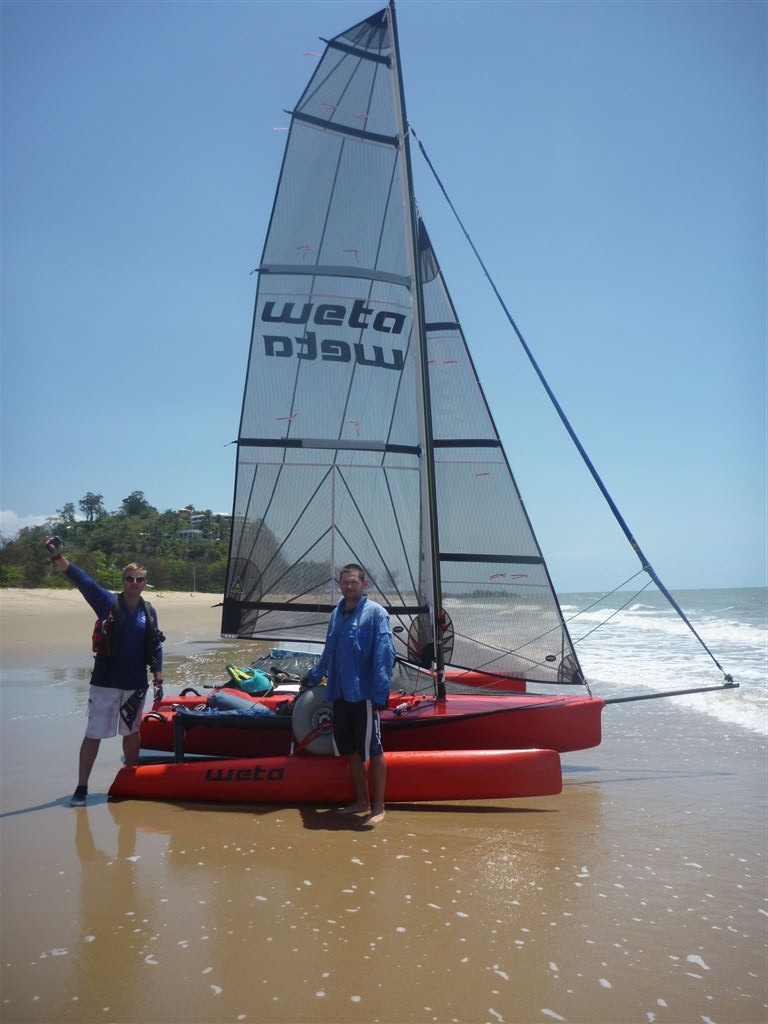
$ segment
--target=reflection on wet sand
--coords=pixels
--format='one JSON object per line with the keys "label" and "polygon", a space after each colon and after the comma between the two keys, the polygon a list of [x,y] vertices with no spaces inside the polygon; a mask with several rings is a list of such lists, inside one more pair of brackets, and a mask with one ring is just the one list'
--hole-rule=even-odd
{"label": "reflection on wet sand", "polygon": [[120,1001],[119,992],[138,992],[142,983],[140,962],[150,963],[149,939],[154,927],[154,897],[148,879],[142,879],[136,847],[137,829],[128,819],[104,836],[102,848],[96,844],[91,827],[90,815],[99,816],[97,811],[78,809],[75,813],[75,849],[80,862],[80,897],[76,924],[79,953],[75,958],[76,969],[73,976],[73,994],[81,1006],[85,1000],[92,1008],[114,1008]]}
{"label": "reflection on wet sand", "polygon": [[[526,801],[456,805],[416,805],[393,808],[385,831],[360,829],[326,808],[233,808],[167,805],[144,802],[110,802],[108,810],[117,827],[135,827],[141,840],[162,838],[166,882],[185,911],[163,934],[162,967],[177,975],[190,962],[200,963],[201,950],[217,968],[209,973],[211,989],[224,1006],[244,986],[230,962],[234,951],[246,949],[253,965],[255,992],[268,1020],[297,1021],[315,1005],[315,1020],[358,1020],[364,1004],[375,1017],[374,1004],[381,999],[382,977],[389,978],[386,997],[392,1020],[423,1020],[423,1009],[414,1016],[413,990],[392,981],[402,969],[415,978],[424,976],[434,999],[469,1005],[463,981],[452,995],[441,978],[445,971],[459,970],[487,977],[487,960],[509,955],[505,918],[540,889],[558,848],[546,851],[545,825],[558,815],[556,797],[529,808]],[[586,790],[578,796],[586,836],[596,833],[601,799],[598,790]],[[435,943],[440,947],[440,969],[434,957]]]}

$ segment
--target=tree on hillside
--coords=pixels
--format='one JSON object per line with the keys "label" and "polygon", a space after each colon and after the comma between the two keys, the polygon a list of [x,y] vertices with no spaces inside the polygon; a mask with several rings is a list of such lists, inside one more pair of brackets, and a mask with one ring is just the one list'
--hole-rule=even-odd
{"label": "tree on hillside", "polygon": [[85,496],[79,500],[79,508],[89,523],[104,516],[106,512],[103,502],[103,495],[87,492]]}
{"label": "tree on hillside", "polygon": [[128,516],[136,516],[141,515],[153,508],[145,497],[144,492],[137,489],[127,497],[123,499],[121,506],[121,512]]}
{"label": "tree on hillside", "polygon": [[[229,534],[229,519],[206,511],[195,525],[196,534],[193,544],[180,534],[189,529],[189,519],[175,510],[160,512],[146,501],[143,492],[135,491],[126,498],[121,509],[113,513],[104,510],[102,496],[88,492],[79,503],[84,516],[75,518],[75,504],[67,503],[43,526],[23,529],[15,539],[0,538],[0,587],[68,587],[69,583],[53,570],[40,544],[41,540],[55,532],[64,537],[66,556],[108,587],[119,587],[121,567],[132,561],[138,561],[150,571],[153,585],[159,588],[188,590],[193,589],[216,593],[223,592]],[[274,555],[276,543],[273,536],[268,545],[269,555]]]}
{"label": "tree on hillside", "polygon": [[66,528],[74,524],[75,522],[75,506],[73,502],[68,502],[60,509],[56,510],[56,517],[54,521]]}

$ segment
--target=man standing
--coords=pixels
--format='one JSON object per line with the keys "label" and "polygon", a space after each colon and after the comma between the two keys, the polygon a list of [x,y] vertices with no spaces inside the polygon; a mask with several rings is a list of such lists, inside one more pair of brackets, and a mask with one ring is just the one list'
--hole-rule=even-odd
{"label": "man standing", "polygon": [[90,682],[87,729],[80,748],[78,784],[70,801],[72,806],[84,806],[87,800],[88,780],[102,740],[120,733],[126,765],[138,764],[140,748],[139,731],[147,689],[147,665],[153,673],[156,700],[162,698],[162,643],[165,638],[159,629],[155,610],[144,601],[142,596],[147,580],[146,570],[136,563],[130,563],[123,571],[123,592],[118,595],[104,589],[83,570],[61,555],[59,538],[50,538],[42,543],[51,554],[54,567],[76,585],[99,619],[105,623]]}
{"label": "man standing", "polygon": [[[327,696],[333,703],[334,742],[338,753],[348,756],[355,797],[354,803],[340,809],[343,814],[369,813],[368,823],[377,824],[383,820],[386,779],[386,768],[381,741],[379,711],[386,707],[395,655],[389,619],[386,610],[363,593],[368,583],[364,569],[358,563],[344,565],[340,573],[339,584],[343,596],[331,615],[324,649],[319,661],[302,679],[302,689],[310,688],[327,676]],[[371,796],[369,800],[366,764],[370,760]]]}

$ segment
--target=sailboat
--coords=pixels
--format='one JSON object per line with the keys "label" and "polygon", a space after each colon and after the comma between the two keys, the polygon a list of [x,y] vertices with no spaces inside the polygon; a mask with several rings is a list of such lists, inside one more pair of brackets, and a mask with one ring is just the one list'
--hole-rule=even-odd
{"label": "sailboat", "polygon": [[[590,692],[545,562],[474,366],[457,311],[416,203],[394,4],[330,39],[293,113],[258,275],[250,351],[237,443],[237,463],[229,560],[222,615],[222,635],[287,649],[322,643],[337,594],[338,569],[349,562],[366,567],[369,595],[389,612],[399,663],[388,710],[382,713],[382,737],[387,751],[545,749],[562,752],[598,746],[604,700]],[[237,756],[285,756],[297,740],[291,708],[272,697],[274,714],[245,721],[207,716],[204,730],[184,702],[169,700],[146,720],[142,734],[145,747]],[[669,598],[633,537],[624,528],[644,567]]]}

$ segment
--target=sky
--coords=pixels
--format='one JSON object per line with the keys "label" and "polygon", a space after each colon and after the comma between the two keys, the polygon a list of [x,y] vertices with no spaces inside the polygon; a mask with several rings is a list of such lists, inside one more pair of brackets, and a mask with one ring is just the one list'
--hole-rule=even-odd
{"label": "sky", "polygon": [[[655,570],[670,589],[766,585],[766,72],[767,6],[749,2],[400,2],[397,7],[408,115],[497,286],[602,478]],[[0,533],[6,538],[94,491],[112,512],[136,489],[160,510],[183,507],[231,511],[237,436],[258,264],[280,166],[289,117],[327,39],[374,12],[380,4],[357,2],[6,2],[2,6],[2,304]],[[618,555],[618,530],[553,414],[425,164],[414,156],[416,193],[529,515],[559,591],[590,590],[615,586],[639,567],[631,552]]]}

